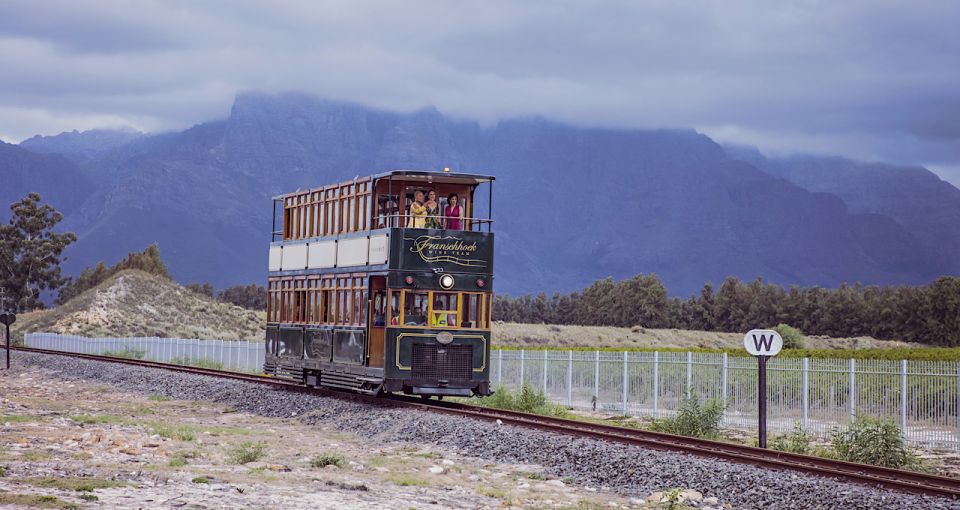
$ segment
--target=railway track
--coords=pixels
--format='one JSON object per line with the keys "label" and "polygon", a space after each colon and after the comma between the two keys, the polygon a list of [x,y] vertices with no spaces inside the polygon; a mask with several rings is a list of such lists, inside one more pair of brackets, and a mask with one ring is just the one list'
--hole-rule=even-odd
{"label": "railway track", "polygon": [[579,437],[585,437],[660,450],[673,451],[778,470],[803,472],[870,486],[876,486],[916,494],[960,499],[960,480],[952,478],[770,450],[730,443],[681,436],[623,427],[550,417],[520,412],[481,407],[451,401],[431,401],[401,396],[375,397],[323,388],[310,388],[266,376],[140,360],[21,347],[16,350],[127,364],[271,385],[289,390],[305,392],[381,405],[387,404],[512,425]]}

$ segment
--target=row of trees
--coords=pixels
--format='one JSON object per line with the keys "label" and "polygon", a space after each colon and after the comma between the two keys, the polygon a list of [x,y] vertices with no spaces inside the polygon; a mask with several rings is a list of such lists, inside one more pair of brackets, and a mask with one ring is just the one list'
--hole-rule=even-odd
{"label": "row of trees", "polygon": [[264,286],[255,284],[243,285],[238,285],[225,288],[216,294],[213,287],[210,283],[194,283],[186,286],[186,288],[194,292],[225,302],[253,310],[266,310],[267,292]]}
{"label": "row of trees", "polygon": [[767,327],[784,323],[800,328],[805,334],[839,336],[871,336],[882,339],[895,339],[944,346],[960,346],[960,278],[945,276],[924,287],[842,285],[835,289],[793,286],[788,289],[758,279],[748,283],[733,277],[727,278],[716,291],[711,284],[706,284],[698,295],[686,299],[670,298],[665,287],[656,275],[639,275],[616,283],[612,278],[597,281],[579,293],[517,297],[499,296],[494,300],[493,313],[495,319],[511,322],[651,327],[733,332],[743,332],[755,327]]}

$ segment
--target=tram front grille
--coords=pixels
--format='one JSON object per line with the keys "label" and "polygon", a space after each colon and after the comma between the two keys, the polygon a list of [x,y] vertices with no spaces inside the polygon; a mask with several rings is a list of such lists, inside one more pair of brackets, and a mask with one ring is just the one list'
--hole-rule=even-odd
{"label": "tram front grille", "polygon": [[425,380],[436,381],[440,380],[453,381],[468,381],[472,379],[473,345],[446,345],[415,343],[412,347],[412,378],[418,380]]}

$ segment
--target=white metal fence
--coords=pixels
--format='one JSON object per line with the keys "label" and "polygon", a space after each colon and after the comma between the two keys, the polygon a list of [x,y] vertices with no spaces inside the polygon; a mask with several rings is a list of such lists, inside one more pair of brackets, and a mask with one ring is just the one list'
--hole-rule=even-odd
{"label": "white metal fence", "polygon": [[109,355],[185,365],[203,366],[249,372],[261,372],[264,364],[264,342],[258,342],[146,337],[114,338],[89,338],[77,336],[46,333],[27,333],[24,337],[24,343],[28,347],[101,355]]}
{"label": "white metal fence", "polygon": [[[717,399],[726,403],[725,426],[755,432],[757,420],[757,363],[755,358],[729,356],[724,353],[571,351],[541,350],[497,350],[492,352],[491,377],[492,385],[516,388],[525,383],[544,391],[551,401],[577,409],[657,418],[672,415],[688,391],[702,399]],[[775,358],[768,362],[768,430],[772,433],[789,432],[796,422],[816,437],[827,438],[831,430],[848,423],[856,415],[867,415],[892,420],[899,424],[908,442],[926,446],[960,449],[960,425],[957,410],[960,405],[960,362]]]}
{"label": "white metal fence", "polygon": [[[703,399],[718,399],[726,403],[725,426],[754,432],[757,419],[757,364],[755,358],[729,356],[725,353],[493,350],[490,373],[492,385],[516,388],[525,383],[544,391],[551,401],[577,409],[657,418],[672,415],[687,392]],[[826,439],[833,428],[849,423],[854,416],[863,414],[897,421],[909,443],[960,450],[960,391],[960,362],[775,358],[768,362],[768,429],[772,434],[790,431],[796,422],[813,435]],[[264,362],[264,343],[258,342],[164,338],[92,338],[44,333],[25,334],[26,346],[64,351],[132,357],[170,363],[214,366],[234,370],[260,372]]]}

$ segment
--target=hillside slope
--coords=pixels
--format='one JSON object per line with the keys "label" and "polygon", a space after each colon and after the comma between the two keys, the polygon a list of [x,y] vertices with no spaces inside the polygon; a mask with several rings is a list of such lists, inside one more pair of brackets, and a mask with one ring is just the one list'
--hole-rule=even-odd
{"label": "hillside slope", "polygon": [[21,338],[24,332],[50,332],[95,337],[125,337],[148,336],[234,340],[242,339],[262,340],[265,326],[265,314],[220,302],[188,290],[167,279],[136,270],[127,270],[116,274],[98,286],[83,293],[57,308],[22,315],[12,329],[16,338]]}

